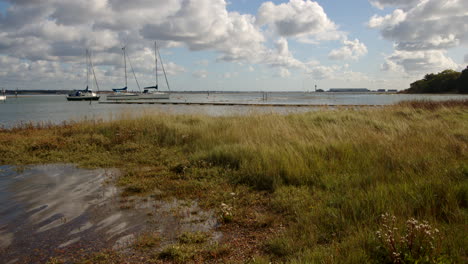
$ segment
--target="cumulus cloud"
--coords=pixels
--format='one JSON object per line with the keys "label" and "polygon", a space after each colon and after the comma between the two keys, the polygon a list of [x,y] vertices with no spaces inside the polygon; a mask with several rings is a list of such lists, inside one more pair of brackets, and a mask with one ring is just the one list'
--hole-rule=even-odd
{"label": "cumulus cloud", "polygon": [[465,22],[468,21],[468,1],[460,0],[443,1],[435,0],[426,0],[406,11],[399,9],[395,10],[391,15],[383,16],[373,16],[368,23],[370,27],[380,29],[383,37],[396,43],[399,50],[420,50],[443,49],[451,48],[463,44],[468,44],[468,29]]}
{"label": "cumulus cloud", "polygon": [[417,71],[434,71],[441,68],[453,68],[457,66],[451,58],[447,57],[446,52],[449,49],[468,45],[468,27],[466,27],[466,21],[468,21],[468,1],[462,0],[453,0],[447,1],[433,0],[405,1],[376,0],[370,2],[379,7],[390,6],[394,6],[398,8],[390,14],[383,16],[374,15],[368,22],[368,27],[379,29],[384,39],[394,42],[395,53],[387,58],[385,64],[381,67],[385,70],[401,69],[408,73],[413,73]]}
{"label": "cumulus cloud", "polygon": [[264,3],[260,6],[257,17],[257,24],[261,26],[268,25],[274,32],[283,37],[297,37],[298,39],[307,41],[308,36],[322,40],[329,39],[337,39],[341,38],[343,34],[338,31],[337,25],[330,20],[321,6],[316,2],[308,0],[291,0],[287,3],[284,3],[277,5],[271,2]]}
{"label": "cumulus cloud", "polygon": [[402,71],[407,73],[411,75],[417,75],[422,73],[426,73],[434,71],[441,71],[447,69],[454,69],[456,70],[460,68],[460,65],[459,65],[446,55],[446,52],[437,50],[433,51],[400,51],[396,50],[392,55],[385,57],[385,62],[382,67],[382,70],[387,71]]}
{"label": "cumulus cloud", "polygon": [[360,57],[366,54],[367,54],[367,47],[357,39],[353,40],[355,41],[345,40],[343,42],[344,46],[339,49],[332,50],[328,55],[329,59],[336,60],[350,60],[348,59],[356,60]]}
{"label": "cumulus cloud", "polygon": [[394,6],[403,7],[410,7],[415,6],[423,0],[370,0],[370,3],[376,7],[380,9],[382,9],[385,7],[396,7]]}
{"label": "cumulus cloud", "polygon": [[277,76],[284,78],[290,77],[291,75],[290,71],[286,68],[280,68],[277,74]]}
{"label": "cumulus cloud", "polygon": [[[319,4],[310,0],[293,0],[277,5],[269,1],[261,5],[256,16],[228,11],[226,0],[137,0],[133,1],[119,0],[93,0],[71,1],[49,0],[8,0],[9,5],[6,11],[0,14],[0,54],[8,54],[8,61],[16,59],[20,64],[24,62],[35,67],[48,67],[48,70],[37,71],[37,74],[48,72],[54,69],[63,76],[77,76],[77,69],[83,69],[83,54],[86,47],[94,51],[93,58],[98,71],[107,78],[121,79],[122,65],[121,46],[127,46],[127,52],[133,63],[137,76],[150,80],[153,75],[153,56],[151,48],[156,38],[162,50],[169,47],[185,47],[194,51],[208,50],[216,52],[220,61],[267,65],[276,68],[286,77],[292,69],[306,70],[316,66],[320,63],[311,64],[297,60],[289,49],[289,42],[292,38],[303,42],[316,43],[327,40],[346,40],[346,34],[338,30],[338,26],[330,19]],[[332,57],[355,58],[362,56],[364,45],[358,41],[345,42],[343,48],[334,52]],[[184,72],[186,68],[165,60],[167,73],[174,74]],[[22,77],[16,71],[25,71],[25,68],[5,67],[1,74]],[[193,76],[204,77],[203,72],[194,72]]]}
{"label": "cumulus cloud", "polygon": [[68,80],[79,80],[79,78],[85,76],[84,70],[73,67],[63,67],[59,62],[43,61],[25,61],[9,56],[0,56],[0,77],[5,81],[14,81],[18,80],[27,81],[35,81],[35,82],[51,80],[51,81]]}
{"label": "cumulus cloud", "polygon": [[244,15],[234,12],[228,12],[226,9],[226,2],[223,0],[185,0],[184,3],[178,11],[170,15],[163,23],[148,23],[143,26],[140,32],[143,37],[149,39],[156,39],[176,41],[183,43],[191,50],[214,50],[220,52],[219,60],[228,61],[241,61],[260,62],[267,51],[264,45],[265,39],[262,33],[255,24],[255,18],[250,15]]}
{"label": "cumulus cloud", "polygon": [[407,15],[404,11],[400,9],[395,9],[392,14],[389,14],[385,16],[380,16],[374,15],[370,20],[368,23],[369,27],[374,28],[387,28],[392,27],[397,25],[405,20]]}

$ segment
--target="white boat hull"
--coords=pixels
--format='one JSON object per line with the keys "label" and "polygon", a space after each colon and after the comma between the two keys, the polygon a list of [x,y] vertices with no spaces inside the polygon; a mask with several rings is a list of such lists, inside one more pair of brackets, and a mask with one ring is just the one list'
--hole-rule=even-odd
{"label": "white boat hull", "polygon": [[0,95],[0,101],[5,101],[6,100],[6,96]]}

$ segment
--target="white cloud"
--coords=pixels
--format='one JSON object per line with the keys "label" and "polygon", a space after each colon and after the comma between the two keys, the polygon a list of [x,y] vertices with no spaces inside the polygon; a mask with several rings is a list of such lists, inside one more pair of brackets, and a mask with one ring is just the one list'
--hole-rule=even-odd
{"label": "white cloud", "polygon": [[72,67],[62,67],[61,63],[41,60],[39,61],[28,62],[9,56],[0,56],[0,76],[2,80],[13,81],[18,81],[16,80],[42,82],[40,81],[78,80],[84,76],[84,69],[79,69]]}
{"label": "white cloud", "polygon": [[465,25],[468,20],[468,1],[464,0],[448,0],[444,1],[436,0],[401,1],[393,0],[376,0],[371,2],[378,7],[391,6],[399,7],[393,13],[383,16],[374,15],[368,22],[369,27],[379,29],[384,39],[394,42],[395,52],[386,58],[386,62],[382,66],[382,70],[402,70],[408,74],[412,74],[416,72],[432,72],[438,70],[449,68],[457,68],[458,66],[451,58],[447,57],[447,50],[457,47],[468,45],[468,27]]}
{"label": "white cloud", "polygon": [[369,75],[361,72],[357,72],[346,70],[339,76],[340,79],[340,76],[342,80],[350,82],[368,82],[372,80],[369,77]]}
{"label": "white cloud", "polygon": [[321,80],[326,79],[330,79],[334,77],[334,72],[336,71],[336,67],[318,66],[314,67],[309,71],[309,73],[314,79]]}
{"label": "white cloud", "polygon": [[290,56],[289,47],[287,40],[285,38],[281,38],[275,43],[278,51],[278,54],[281,56]]}
{"label": "white cloud", "polygon": [[415,6],[423,0],[370,0],[370,3],[376,7],[380,9],[382,9],[385,7],[396,7],[394,6],[403,7],[410,7]]}
{"label": "white cloud", "polygon": [[424,0],[418,5],[411,8],[406,11],[399,9],[395,10],[391,15],[383,16],[373,16],[369,22],[369,26],[380,29],[383,37],[396,43],[399,50],[422,50],[445,49],[455,47],[461,44],[468,44],[468,27],[466,27],[466,21],[468,21],[468,1],[464,0],[453,0],[449,1],[431,0]]}
{"label": "white cloud", "polygon": [[262,52],[256,55],[260,59],[255,62],[268,65],[274,67],[287,68],[306,69],[306,65],[302,62],[298,60],[293,56],[289,50],[289,46],[288,42],[286,38],[279,38],[275,43],[276,50],[271,50],[265,49],[259,52]]}
{"label": "white cloud", "polygon": [[355,41],[345,40],[343,42],[343,47],[339,49],[332,50],[328,55],[329,59],[336,60],[357,60],[358,58],[367,54],[367,47],[357,39],[353,40]]}
{"label": "white cloud", "polygon": [[372,28],[380,28],[396,26],[397,25],[405,20],[407,15],[404,11],[400,9],[395,9],[392,14],[389,14],[385,16],[380,16],[374,15],[370,20],[367,25]]}
{"label": "white cloud", "polygon": [[204,70],[200,70],[193,72],[192,75],[193,76],[198,79],[200,79],[207,78],[208,76],[208,71]]}
{"label": "white cloud", "polygon": [[[291,39],[311,43],[318,43],[328,40],[343,40],[345,47],[334,52],[333,57],[349,58],[353,59],[363,55],[365,46],[357,40],[347,42],[345,33],[338,30],[338,26],[330,19],[319,4],[310,0],[291,0],[283,4],[263,3],[258,10],[257,16],[228,11],[226,0],[137,0],[133,1],[119,0],[90,0],[72,1],[50,0],[9,0],[10,4],[6,12],[0,14],[0,54],[8,54],[8,60],[23,67],[6,67],[1,70],[2,76],[10,76],[20,79],[26,76],[25,72],[38,79],[40,75],[51,77],[51,72],[56,70],[56,77],[75,79],[82,77],[84,51],[87,47],[94,51],[93,58],[98,72],[106,82],[120,83],[122,78],[122,61],[121,46],[127,46],[127,51],[138,77],[150,82],[153,77],[153,40],[158,40],[162,53],[169,47],[185,47],[193,51],[214,51],[218,55],[217,60],[240,63],[261,64],[273,67],[283,76],[288,76],[293,69],[307,71],[311,68],[322,67],[318,61],[304,62],[297,59],[289,48]],[[187,71],[184,67],[168,61],[164,61],[168,75],[172,75]],[[194,77],[207,75],[201,71],[191,73]],[[327,70],[319,68],[315,70],[325,77]],[[442,43],[451,39],[434,39]],[[206,66],[207,61],[200,64]]]}
{"label": "white cloud", "polygon": [[411,75],[417,75],[437,71],[441,71],[447,69],[451,69],[458,70],[461,66],[454,62],[451,58],[447,57],[445,52],[441,51],[400,51],[396,50],[392,55],[385,57],[386,62],[383,64],[382,69],[386,71],[403,71]]}
{"label": "white cloud", "polygon": [[[131,2],[120,0],[48,1],[24,1],[13,1],[6,14],[0,16],[0,54],[6,54],[27,61],[49,61],[73,63],[82,63],[84,50],[88,47],[95,51],[95,65],[110,66],[106,71],[108,76],[114,75],[110,72],[120,69],[122,62],[121,47],[126,44],[129,56],[135,63],[135,69],[140,73],[151,74],[152,61],[144,58],[152,55],[141,51],[152,46],[153,39],[166,39],[160,42],[161,48],[183,44],[193,50],[202,49],[219,51],[224,57],[236,60],[252,60],[261,61],[260,55],[268,53],[263,44],[263,35],[254,24],[255,17],[227,12],[224,0],[176,0],[172,1],[158,0],[139,0]],[[185,71],[182,67],[169,62],[166,66],[168,74],[175,74]],[[146,30],[157,29],[146,37]]]}
{"label": "white cloud", "polygon": [[224,0],[186,0],[179,10],[167,17],[167,19],[161,23],[148,23],[143,26],[141,30],[142,36],[148,39],[158,39],[182,42],[192,50],[215,50],[221,53],[220,60],[235,61],[250,60],[256,58],[263,49],[264,36],[254,24],[255,18],[249,15],[243,15],[233,12],[226,11],[226,4]]}
{"label": "white cloud", "polygon": [[289,70],[285,68],[280,68],[277,74],[277,76],[281,77],[282,78],[286,78],[291,76],[291,74]]}
{"label": "white cloud", "polygon": [[396,62],[388,57],[390,57],[389,55],[385,60],[385,62],[381,65],[380,69],[383,71],[388,72],[393,72],[398,73],[405,74],[405,72],[402,66],[396,63],[402,61],[395,60],[398,62]]}
{"label": "white cloud", "polygon": [[166,74],[171,75],[177,75],[177,74],[185,72],[186,70],[185,68],[173,62],[168,62],[164,64],[166,72]]}
{"label": "white cloud", "polygon": [[336,25],[329,18],[321,6],[316,2],[308,0],[290,0],[288,3],[284,3],[277,5],[271,2],[264,3],[260,6],[257,17],[257,24],[261,26],[266,25],[278,35],[284,37],[296,37],[301,40],[310,41],[309,37],[323,39],[338,39],[342,37],[342,33],[339,32]]}
{"label": "white cloud", "polygon": [[348,69],[348,65],[339,65],[325,66],[321,65],[312,68],[308,73],[315,81],[323,80],[325,79],[332,80],[336,83],[350,87],[358,85],[358,86],[363,83],[369,83],[373,81],[367,74],[360,72],[356,72]]}

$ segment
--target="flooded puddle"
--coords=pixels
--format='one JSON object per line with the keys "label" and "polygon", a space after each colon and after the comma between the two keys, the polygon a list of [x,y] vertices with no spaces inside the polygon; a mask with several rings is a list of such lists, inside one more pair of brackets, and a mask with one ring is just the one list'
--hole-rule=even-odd
{"label": "flooded puddle", "polygon": [[52,256],[71,255],[75,257],[106,248],[123,250],[133,243],[135,236],[148,231],[160,233],[163,238],[162,245],[174,243],[180,233],[187,231],[200,231],[213,233],[214,239],[219,239],[220,234],[213,231],[218,224],[214,213],[201,210],[195,202],[185,203],[180,201],[164,202],[150,198],[120,197],[118,188],[111,184],[119,174],[118,170],[108,169],[86,170],[67,164],[29,166],[21,170],[11,166],[0,166],[0,258],[3,263],[43,263]]}

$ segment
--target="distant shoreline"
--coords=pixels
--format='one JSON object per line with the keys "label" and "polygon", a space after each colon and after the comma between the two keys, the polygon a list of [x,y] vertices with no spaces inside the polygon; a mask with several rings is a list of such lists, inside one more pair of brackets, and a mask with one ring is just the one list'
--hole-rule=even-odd
{"label": "distant shoreline", "polygon": [[[401,91],[385,91],[387,92],[379,91],[355,92],[349,91],[337,92],[323,91],[325,92],[303,91],[171,91],[171,93],[178,94],[227,94],[244,93],[242,94],[251,93],[292,93],[315,94],[376,94],[394,94],[401,93]],[[5,94],[10,96],[13,95],[65,95],[69,94],[72,90],[5,90]],[[99,91],[98,94],[112,94],[114,91]],[[137,91],[128,91],[131,92],[139,92]]]}
{"label": "distant shoreline", "polygon": [[[435,95],[433,96],[468,95],[465,93],[454,92],[434,93],[420,93],[410,92],[403,90],[402,91],[390,92],[373,91],[365,92],[327,92],[329,91],[321,92],[293,91],[271,91],[267,92],[261,91],[171,91],[172,94],[259,94],[263,93],[268,94],[301,94],[320,95],[326,94],[330,95],[347,94],[364,94],[387,95],[429,95],[427,96]],[[12,90],[6,90],[5,93],[8,97],[19,96],[59,95],[67,95],[73,90],[20,90],[16,91]],[[106,95],[114,93],[111,91],[102,91],[98,92],[98,94]],[[129,91],[132,92],[139,92],[137,91]]]}

